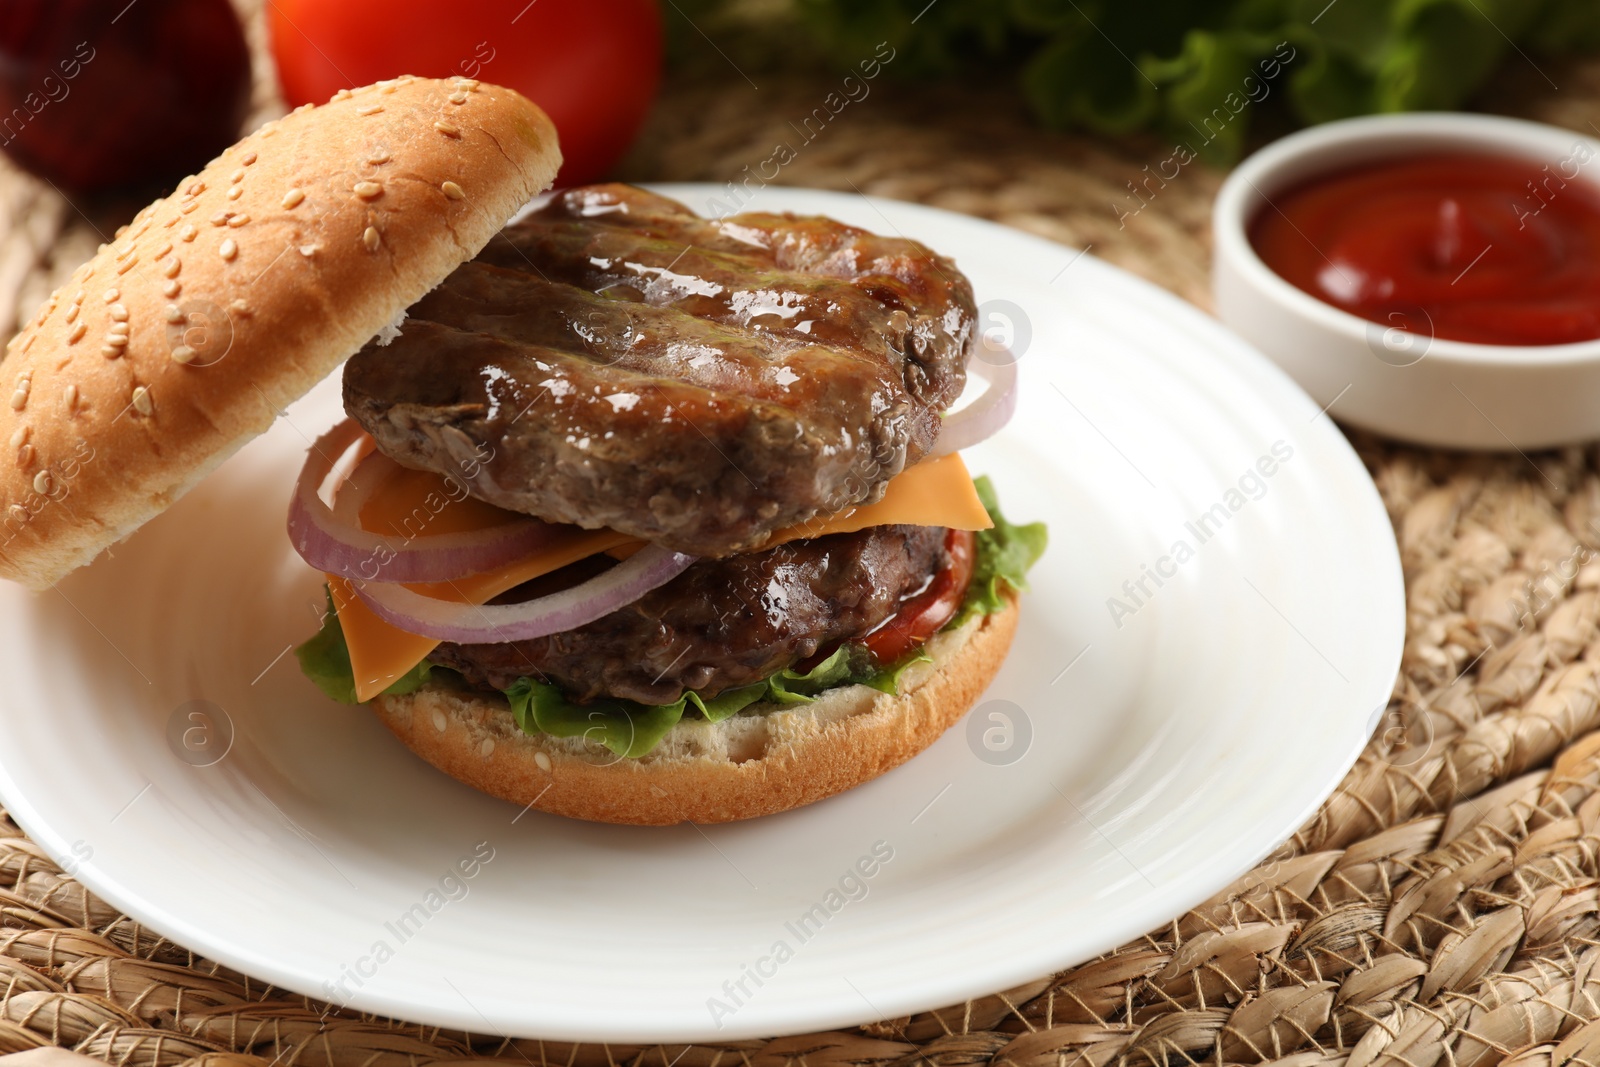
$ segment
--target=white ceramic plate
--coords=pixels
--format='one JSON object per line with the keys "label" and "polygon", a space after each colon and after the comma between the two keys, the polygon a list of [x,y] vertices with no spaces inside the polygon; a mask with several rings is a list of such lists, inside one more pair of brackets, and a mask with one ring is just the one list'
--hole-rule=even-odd
{"label": "white ceramic plate", "polygon": [[[1052,548],[1036,570],[1013,653],[972,715],[911,763],[834,799],[779,816],[719,827],[616,828],[527,813],[454,783],[405,751],[369,714],[328,703],[299,674],[288,648],[313,632],[321,583],[291,552],[282,522],[307,441],[340,416],[331,380],[181,502],[101,562],[41,595],[0,588],[0,798],[29,833],[93,891],[164,935],[228,965],[294,990],[423,1023],[554,1039],[684,1041],[807,1031],[908,1013],[1003,989],[1117,946],[1207,898],[1285,839],[1332,789],[1366,740],[1397,670],[1403,635],[1403,587],[1391,530],[1372,484],[1339,432],[1282,373],[1206,316],[1156,288],[1073,250],[975,219],[863,196],[768,188],[753,206],[819,213],[920,239],[954,258],[973,281],[990,329],[1014,328],[1022,378],[1021,411],[1003,434],[967,455],[972,469],[993,474],[1010,515],[1050,523]],[[715,187],[666,187],[703,212]],[[1207,513],[1206,539],[1187,525]]]}

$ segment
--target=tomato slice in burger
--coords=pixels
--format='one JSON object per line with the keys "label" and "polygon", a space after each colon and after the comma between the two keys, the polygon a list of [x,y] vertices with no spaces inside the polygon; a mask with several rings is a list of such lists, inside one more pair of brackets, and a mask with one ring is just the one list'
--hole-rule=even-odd
{"label": "tomato slice in burger", "polygon": [[969,531],[948,530],[945,539],[946,565],[923,590],[902,602],[898,610],[877,628],[860,639],[880,665],[887,666],[897,662],[943,627],[956,613],[964,599],[972,576],[975,559],[975,534]]}

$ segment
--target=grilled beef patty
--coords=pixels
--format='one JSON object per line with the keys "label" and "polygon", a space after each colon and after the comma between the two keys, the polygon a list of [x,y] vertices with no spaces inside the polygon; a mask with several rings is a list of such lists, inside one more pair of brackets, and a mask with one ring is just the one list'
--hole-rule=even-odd
{"label": "grilled beef patty", "polygon": [[387,454],[406,465],[453,475],[481,469],[470,490],[489,503],[559,522],[613,528],[691,555],[719,557],[750,549],[786,525],[879,498],[887,481],[932,448],[942,412],[963,388],[975,313],[970,285],[951,263],[913,241],[880,237],[826,219],[760,214],[703,220],[680,204],[626,185],[572,189],[502,235],[412,308],[397,340],[371,343],[347,363],[344,404]]}
{"label": "grilled beef patty", "polygon": [[891,616],[903,596],[919,591],[945,564],[943,527],[877,526],[858,532],[792,542],[767,551],[696,563],[678,577],[628,606],[583,627],[534,640],[484,645],[442,644],[429,659],[460,672],[472,686],[503,690],[523,676],[548,680],[579,702],[612,696],[650,704],[671,703],[688,689],[709,696],[757,681],[802,661],[835,642],[860,636]]}

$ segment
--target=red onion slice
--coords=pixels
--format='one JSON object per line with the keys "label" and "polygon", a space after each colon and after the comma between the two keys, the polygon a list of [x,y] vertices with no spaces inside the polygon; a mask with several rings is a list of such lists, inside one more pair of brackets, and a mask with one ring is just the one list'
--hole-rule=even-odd
{"label": "red onion slice", "polygon": [[987,381],[989,387],[969,404],[944,418],[933,449],[928,454],[928,458],[935,458],[971,447],[990,437],[1008,423],[1016,410],[1018,394],[1016,360],[1010,357],[1006,362],[997,364],[981,359],[971,360],[967,369]]}
{"label": "red onion slice", "polygon": [[651,545],[594,578],[557,593],[519,603],[503,605],[473,605],[435,599],[401,586],[387,583],[355,583],[356,592],[374,613],[395,627],[420,636],[468,644],[503,643],[532,639],[577,628],[615,611],[674,578],[694,563],[696,558]]}
{"label": "red onion slice", "polygon": [[354,519],[361,500],[352,499],[334,511],[321,498],[320,489],[340,459],[363,438],[363,429],[351,419],[345,421],[314,442],[296,485],[287,523],[291,543],[306,562],[319,570],[359,581],[424,582],[448,580],[499,569],[527,556],[548,539],[553,527],[532,518],[473,532],[393,539],[362,529]]}

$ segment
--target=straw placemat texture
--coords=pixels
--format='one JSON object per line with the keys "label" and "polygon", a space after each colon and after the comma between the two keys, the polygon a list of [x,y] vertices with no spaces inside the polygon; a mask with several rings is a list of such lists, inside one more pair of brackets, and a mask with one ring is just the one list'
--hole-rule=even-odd
{"label": "straw placemat texture", "polygon": [[[1406,448],[1356,436],[1396,528],[1404,562],[1409,619],[1403,670],[1381,729],[1337,792],[1293,840],[1215,899],[1103,958],[963,1005],[837,1032],[696,1047],[580,1046],[449,1032],[360,1015],[253,982],[152,935],[88,893],[7,820],[0,821],[0,1053],[61,1045],[119,1065],[315,1064],[330,1067],[390,1067],[477,1058],[527,1064],[808,1067],[1010,1064],[1027,1067],[1188,1062],[1484,1067],[1507,1060],[1528,1067],[1600,1064],[1600,447],[1531,455],[1463,456]],[[1008,93],[881,85],[799,154],[778,181],[916,200],[994,219],[1093,251],[1205,306],[1208,205],[1221,176],[1194,164],[1131,218],[1125,185],[1171,150],[1153,140],[1112,144],[1039,132]],[[629,177],[727,182],[769,155],[791,117],[806,115],[829,87],[815,76],[764,76],[758,90],[731,71],[670,85],[629,168]],[[114,205],[81,213],[49,189],[0,166],[0,333],[4,333],[120,221]],[[1486,104],[1582,129],[1600,112],[1600,63],[1503,75]],[[277,106],[263,79],[260,113]]]}

